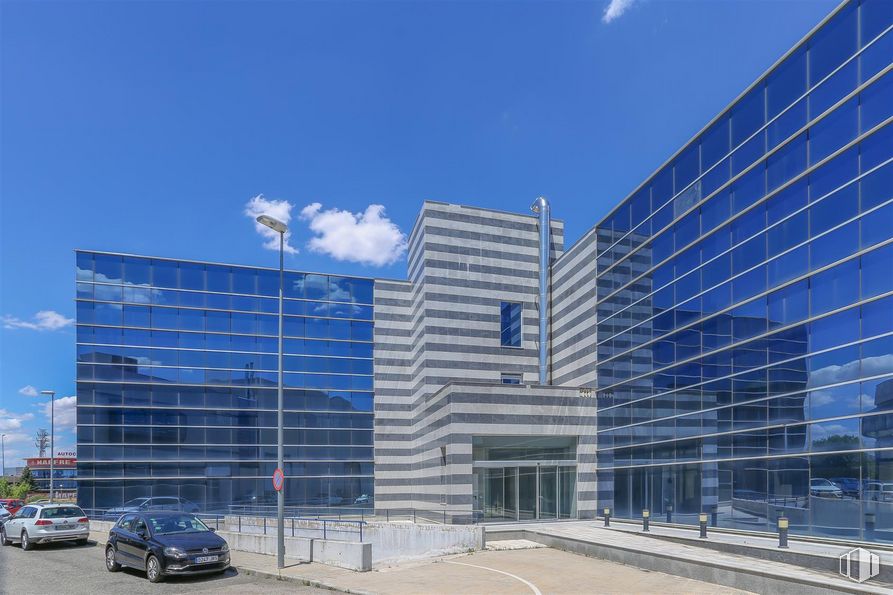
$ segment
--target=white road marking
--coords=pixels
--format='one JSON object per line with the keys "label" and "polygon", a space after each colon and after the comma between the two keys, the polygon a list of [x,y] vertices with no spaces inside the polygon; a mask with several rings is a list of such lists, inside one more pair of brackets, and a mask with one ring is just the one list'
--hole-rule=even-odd
{"label": "white road marking", "polygon": [[443,561],[447,563],[467,566],[487,570],[509,576],[525,584],[533,591],[534,595],[542,595],[539,589],[532,583],[514,574],[496,569],[483,566],[447,560]]}

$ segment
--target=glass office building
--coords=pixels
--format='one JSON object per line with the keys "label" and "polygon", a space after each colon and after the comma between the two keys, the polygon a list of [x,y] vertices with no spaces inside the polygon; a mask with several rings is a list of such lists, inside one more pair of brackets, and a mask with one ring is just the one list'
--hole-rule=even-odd
{"label": "glass office building", "polygon": [[[277,459],[277,396],[278,270],[81,251],[77,252],[77,380],[78,504],[88,508],[114,507],[135,498],[176,496],[211,512],[276,505],[271,479]],[[290,506],[347,506],[372,499],[372,401],[373,280],[286,271],[285,278],[284,324],[286,504]]]}
{"label": "glass office building", "polygon": [[855,0],[842,5],[597,225],[598,412],[598,507],[611,507],[619,517],[638,518],[646,508],[658,519],[693,524],[704,511],[715,526],[773,532],[779,516],[786,516],[794,533],[893,542],[893,71],[893,1]]}

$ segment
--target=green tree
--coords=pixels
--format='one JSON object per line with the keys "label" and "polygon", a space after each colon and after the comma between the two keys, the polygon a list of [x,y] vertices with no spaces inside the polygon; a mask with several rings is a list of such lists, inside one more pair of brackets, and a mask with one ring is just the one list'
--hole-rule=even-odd
{"label": "green tree", "polygon": [[11,487],[8,480],[3,476],[0,480],[0,498],[6,498],[10,497],[10,493]]}
{"label": "green tree", "polygon": [[18,483],[26,486],[25,489],[26,492],[35,490],[37,486],[31,471],[29,467],[26,466],[23,471],[20,479]]}
{"label": "green tree", "polygon": [[24,500],[27,496],[30,490],[29,485],[23,482],[19,482],[12,487],[10,495],[11,498]]}

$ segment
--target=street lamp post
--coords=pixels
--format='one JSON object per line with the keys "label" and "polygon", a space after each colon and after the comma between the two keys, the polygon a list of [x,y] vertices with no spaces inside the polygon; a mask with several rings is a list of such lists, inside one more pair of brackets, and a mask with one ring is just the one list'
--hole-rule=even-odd
{"label": "street lamp post", "polygon": [[0,434],[0,458],[2,458],[2,471],[0,471],[0,477],[6,477],[5,470],[5,440],[6,434]]}
{"label": "street lamp post", "polygon": [[[274,230],[280,235],[279,254],[279,306],[278,329],[278,401],[277,424],[277,468],[284,473],[284,408],[283,385],[283,304],[284,282],[284,236],[288,229],[287,224],[267,215],[261,215],[256,218],[258,222]],[[283,479],[282,488],[277,491],[277,565],[279,569],[284,568],[284,507],[285,483]]]}
{"label": "street lamp post", "polygon": [[51,409],[51,423],[50,446],[50,467],[49,490],[49,497],[51,504],[54,500],[54,491],[53,487],[54,481],[54,430],[54,400],[55,391],[49,390],[42,390],[40,394],[48,395],[50,399]]}

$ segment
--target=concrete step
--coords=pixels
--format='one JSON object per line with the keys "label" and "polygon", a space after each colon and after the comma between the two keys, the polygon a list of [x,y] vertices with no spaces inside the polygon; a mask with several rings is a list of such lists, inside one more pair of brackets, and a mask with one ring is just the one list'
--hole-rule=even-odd
{"label": "concrete step", "polygon": [[528,549],[545,548],[546,546],[540,543],[523,539],[513,539],[509,540],[492,540],[487,542],[486,547],[487,550],[496,551],[502,551]]}
{"label": "concrete step", "polygon": [[854,582],[826,569],[804,567],[794,563],[708,548],[686,542],[640,535],[631,530],[609,529],[597,526],[594,522],[567,522],[487,527],[487,540],[527,539],[557,549],[638,567],[758,593],[794,593],[811,594],[850,593],[893,593],[891,586],[872,579],[864,583]]}

